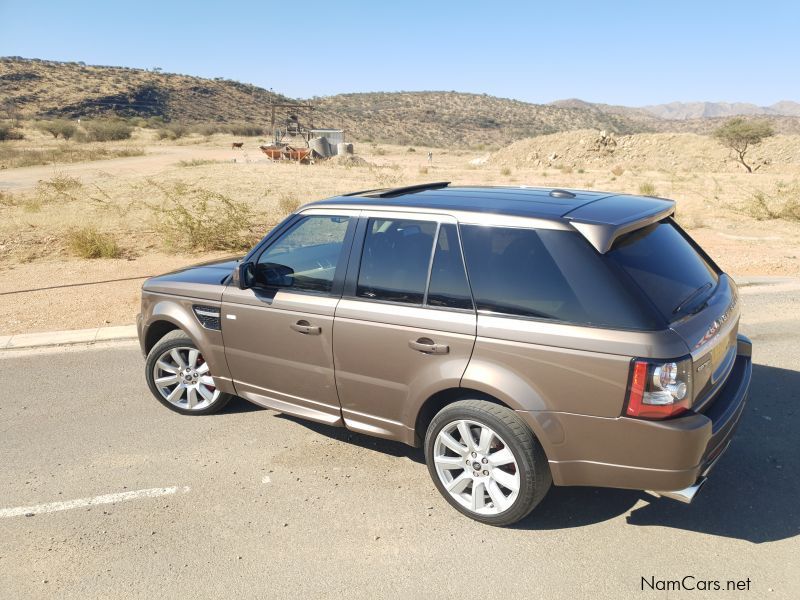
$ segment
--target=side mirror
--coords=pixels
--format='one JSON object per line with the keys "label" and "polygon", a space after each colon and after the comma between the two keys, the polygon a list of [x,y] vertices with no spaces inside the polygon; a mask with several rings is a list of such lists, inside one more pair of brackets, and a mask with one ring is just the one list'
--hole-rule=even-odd
{"label": "side mirror", "polygon": [[255,282],[255,268],[253,262],[243,262],[237,265],[238,283],[239,289],[247,289],[252,288]]}
{"label": "side mirror", "polygon": [[258,276],[259,281],[268,287],[291,287],[294,283],[294,271],[291,267],[278,263],[263,263],[259,265]]}

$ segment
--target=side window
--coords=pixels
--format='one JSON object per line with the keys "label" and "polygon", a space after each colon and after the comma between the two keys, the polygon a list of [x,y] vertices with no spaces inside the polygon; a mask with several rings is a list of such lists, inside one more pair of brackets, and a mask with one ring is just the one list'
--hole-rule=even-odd
{"label": "side window", "polygon": [[466,275],[460,249],[456,224],[442,224],[440,228],[431,270],[427,301],[428,306],[465,309],[473,309],[472,297]]}
{"label": "side window", "polygon": [[428,270],[436,227],[434,222],[399,219],[372,218],[368,220],[358,279],[356,295],[363,298],[417,304],[422,304],[427,280]]}
{"label": "side window", "polygon": [[470,283],[478,310],[596,326],[607,326],[635,329],[654,329],[659,325],[640,297],[619,275],[618,270],[593,249],[584,238],[577,233],[567,231],[475,226],[461,226],[461,232]]}
{"label": "side window", "polygon": [[275,288],[288,288],[299,291],[330,292],[337,264],[342,251],[343,243],[350,218],[345,216],[308,216],[297,222],[274,243],[263,252],[257,260],[255,278],[260,285]]}

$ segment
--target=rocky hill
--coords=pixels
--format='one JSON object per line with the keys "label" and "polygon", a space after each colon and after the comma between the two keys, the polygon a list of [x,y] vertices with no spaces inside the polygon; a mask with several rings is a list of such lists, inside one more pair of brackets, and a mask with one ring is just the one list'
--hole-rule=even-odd
{"label": "rocky hill", "polygon": [[98,66],[31,59],[0,58],[0,104],[26,118],[89,117],[114,114],[125,117],[138,116],[161,116],[171,120],[199,122],[261,122],[269,119],[269,102],[285,102],[290,99],[256,86],[223,79],[211,79],[122,67]]}

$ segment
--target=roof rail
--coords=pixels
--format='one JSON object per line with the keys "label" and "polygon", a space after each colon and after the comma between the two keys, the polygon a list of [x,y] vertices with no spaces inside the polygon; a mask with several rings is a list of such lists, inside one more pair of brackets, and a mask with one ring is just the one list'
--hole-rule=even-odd
{"label": "roof rail", "polygon": [[431,183],[418,184],[396,188],[381,188],[341,194],[342,197],[365,196],[380,198],[390,198],[426,190],[438,189],[449,186],[450,182],[429,182]]}
{"label": "roof rail", "polygon": [[377,194],[373,194],[373,196],[383,198],[390,198],[407,194],[428,190],[438,189],[446,187],[451,183],[449,182],[433,182],[389,189]]}

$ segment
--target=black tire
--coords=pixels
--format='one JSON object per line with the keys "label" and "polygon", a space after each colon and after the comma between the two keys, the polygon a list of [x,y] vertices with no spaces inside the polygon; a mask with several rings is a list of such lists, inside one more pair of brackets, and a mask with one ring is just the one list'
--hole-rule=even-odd
{"label": "black tire", "polygon": [[[490,402],[479,400],[461,400],[446,406],[431,421],[425,436],[425,455],[430,475],[442,496],[458,511],[480,522],[495,526],[505,526],[513,524],[528,515],[542,501],[552,484],[552,478],[545,453],[539,441],[520,417],[512,410]],[[516,498],[511,505],[498,514],[480,514],[460,504],[446,489],[438,474],[434,460],[436,439],[441,430],[460,420],[468,420],[486,426],[498,435],[513,454],[519,473],[519,490]]]}
{"label": "black tire", "polygon": [[151,392],[162,404],[171,410],[186,415],[206,415],[215,413],[222,409],[231,399],[232,395],[220,392],[216,398],[206,407],[190,409],[180,407],[167,400],[160,391],[155,381],[155,371],[156,363],[165,353],[177,348],[190,348],[197,349],[196,345],[182,330],[174,330],[163,337],[156,343],[148,354],[145,364],[145,376]]}

